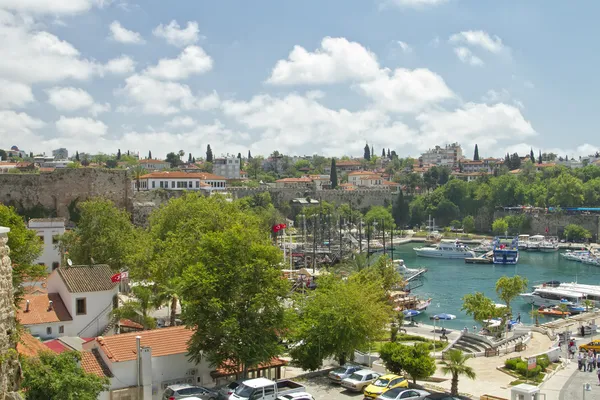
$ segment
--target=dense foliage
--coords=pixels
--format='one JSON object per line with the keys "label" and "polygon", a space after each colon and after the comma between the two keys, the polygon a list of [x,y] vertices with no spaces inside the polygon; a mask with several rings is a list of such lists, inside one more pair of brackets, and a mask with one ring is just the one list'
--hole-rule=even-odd
{"label": "dense foliage", "polygon": [[409,374],[415,384],[417,379],[424,379],[429,377],[435,373],[436,369],[435,359],[430,354],[430,349],[428,344],[422,343],[416,343],[410,346],[401,344],[397,342],[390,342],[383,345],[380,350],[380,358],[382,359],[387,370],[396,374]]}

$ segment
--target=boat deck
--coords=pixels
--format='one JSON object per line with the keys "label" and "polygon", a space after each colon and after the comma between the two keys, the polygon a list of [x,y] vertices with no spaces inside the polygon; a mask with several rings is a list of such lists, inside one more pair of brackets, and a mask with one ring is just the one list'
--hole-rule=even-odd
{"label": "boat deck", "polygon": [[469,258],[465,258],[465,262],[469,264],[492,264],[493,262],[493,251],[490,251],[480,256]]}

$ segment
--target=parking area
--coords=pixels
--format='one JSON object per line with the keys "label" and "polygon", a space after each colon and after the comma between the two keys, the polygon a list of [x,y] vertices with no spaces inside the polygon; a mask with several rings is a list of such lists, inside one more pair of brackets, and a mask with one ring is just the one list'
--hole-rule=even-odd
{"label": "parking area", "polygon": [[350,400],[348,399],[360,400],[364,399],[362,393],[353,392],[345,389],[338,384],[334,384],[325,376],[320,376],[318,377],[312,378],[300,381],[305,386],[308,393],[312,394],[315,400]]}

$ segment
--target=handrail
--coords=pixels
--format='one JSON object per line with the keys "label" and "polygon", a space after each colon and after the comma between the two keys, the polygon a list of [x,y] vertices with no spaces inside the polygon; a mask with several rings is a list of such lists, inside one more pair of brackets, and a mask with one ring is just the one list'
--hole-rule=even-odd
{"label": "handrail", "polygon": [[92,320],[77,334],[77,336],[81,336],[81,334],[87,330],[93,323],[97,322],[99,318],[104,316],[106,315],[106,311],[110,308],[113,307],[113,303],[111,300],[111,303],[103,310]]}

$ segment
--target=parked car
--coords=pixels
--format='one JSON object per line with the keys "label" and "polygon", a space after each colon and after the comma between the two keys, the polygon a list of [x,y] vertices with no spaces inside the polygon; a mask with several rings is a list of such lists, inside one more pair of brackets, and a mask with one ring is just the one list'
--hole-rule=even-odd
{"label": "parked car", "polygon": [[342,380],[341,386],[345,388],[352,391],[361,392],[381,376],[381,374],[371,370],[364,369],[356,372],[351,375],[347,378]]}
{"label": "parked car", "polygon": [[286,394],[278,397],[277,400],[314,400],[313,396],[306,392],[298,392],[296,393]]}
{"label": "parked car", "polygon": [[234,390],[239,386],[242,381],[243,383],[243,379],[239,379],[239,380],[234,381],[223,387],[218,390],[218,394],[217,399],[220,400],[228,400],[230,395],[233,394]]}
{"label": "parked car", "polygon": [[470,398],[463,396],[457,395],[459,396],[454,396],[450,394],[446,393],[438,393],[434,394],[431,394],[424,399],[427,400],[471,400]]}
{"label": "parked car", "polygon": [[214,391],[204,387],[185,384],[175,384],[167,387],[163,393],[162,400],[173,400],[194,398],[198,398],[202,400],[217,400],[218,393]]}
{"label": "parked car", "polygon": [[364,393],[365,398],[375,399],[382,394],[387,391],[394,388],[408,388],[409,384],[407,379],[401,376],[393,374],[388,374],[380,377],[374,382],[365,388]]}
{"label": "parked car", "polygon": [[396,389],[391,389],[379,396],[376,400],[423,400],[427,398],[431,393],[423,390],[412,389],[398,388],[394,388]]}
{"label": "parked car", "polygon": [[358,365],[347,364],[343,366],[335,369],[329,372],[328,377],[332,382],[337,383],[341,383],[343,379],[347,378],[354,373],[364,368]]}
{"label": "parked car", "polygon": [[265,378],[254,378],[256,379],[245,380],[235,389],[233,394],[230,395],[229,400],[276,400],[277,397],[284,395],[295,393],[306,392],[304,385],[288,380],[281,380],[276,382]]}

